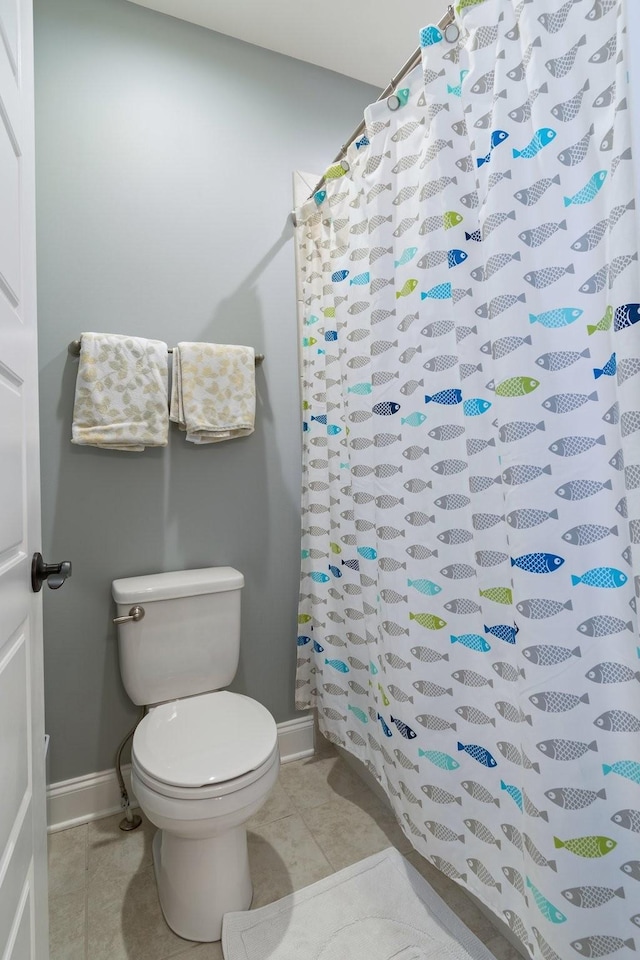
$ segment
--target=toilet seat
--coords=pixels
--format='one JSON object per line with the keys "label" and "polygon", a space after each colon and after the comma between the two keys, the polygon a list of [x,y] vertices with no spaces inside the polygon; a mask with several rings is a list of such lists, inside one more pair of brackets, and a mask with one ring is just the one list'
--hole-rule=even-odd
{"label": "toilet seat", "polygon": [[274,719],[266,708],[250,698],[224,690],[169,702],[152,708],[135,730],[132,752],[132,762],[139,778],[155,791],[169,797],[192,799],[220,796],[236,791],[260,778],[271,767],[277,748],[277,729]]}

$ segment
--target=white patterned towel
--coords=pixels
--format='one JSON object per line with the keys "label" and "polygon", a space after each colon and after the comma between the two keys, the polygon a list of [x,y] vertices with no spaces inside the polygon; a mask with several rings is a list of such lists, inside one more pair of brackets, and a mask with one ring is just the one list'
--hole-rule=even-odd
{"label": "white patterned towel", "polygon": [[249,435],[254,431],[255,413],[255,355],[252,347],[232,345],[180,342],[174,350],[170,418],[186,431],[188,441],[199,444],[210,443]]}
{"label": "white patterned towel", "polygon": [[165,342],[121,335],[82,332],[80,357],[76,386],[72,430],[72,443],[126,451],[142,451],[147,446],[166,446],[168,441],[168,350]]}

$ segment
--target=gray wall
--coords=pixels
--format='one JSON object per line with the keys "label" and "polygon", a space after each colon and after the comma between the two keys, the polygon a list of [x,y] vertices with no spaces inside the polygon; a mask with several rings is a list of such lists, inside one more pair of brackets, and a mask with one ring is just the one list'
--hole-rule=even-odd
{"label": "gray wall", "polygon": [[[73,577],[58,594],[45,590],[46,726],[51,736],[51,780],[58,781],[113,766],[114,750],[136,715],[120,683],[110,584],[118,576],[228,563],[245,572],[241,661],[234,689],[261,700],[279,721],[294,717],[293,700],[299,549],[299,428],[293,239],[289,218],[292,169],[323,169],[379,91],[363,84],[117,0],[35,0],[36,105],[43,538],[45,559],[74,561]],[[67,344],[83,330],[121,332],[173,341],[181,339],[252,344],[267,360],[257,374],[258,402],[256,432],[248,438],[197,449],[172,427],[169,448],[130,454],[79,447],[69,443],[76,365],[67,355]]]}

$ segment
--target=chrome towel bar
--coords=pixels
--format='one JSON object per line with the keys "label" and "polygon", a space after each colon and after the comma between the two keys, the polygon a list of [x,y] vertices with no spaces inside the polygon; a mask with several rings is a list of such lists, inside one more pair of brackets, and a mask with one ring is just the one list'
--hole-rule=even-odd
{"label": "chrome towel bar", "polygon": [[[68,344],[68,353],[73,357],[79,357],[81,348],[81,339],[75,339]],[[257,365],[262,364],[265,358],[264,354],[256,353],[255,356],[255,364]],[[168,347],[168,353],[173,353],[173,347]]]}

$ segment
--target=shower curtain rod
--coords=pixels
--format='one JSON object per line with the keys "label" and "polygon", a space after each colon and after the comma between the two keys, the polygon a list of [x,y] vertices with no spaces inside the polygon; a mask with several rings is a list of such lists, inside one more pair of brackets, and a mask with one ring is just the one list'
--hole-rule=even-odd
{"label": "shower curtain rod", "polygon": [[[399,82],[421,61],[422,50],[419,46],[401,68],[397,75],[393,78],[379,96],[376,102],[386,99],[391,95]],[[346,155],[349,146],[365,129],[366,125],[364,119],[353,132],[331,164],[339,163]],[[439,29],[445,31],[455,20],[453,5],[449,5],[447,11],[437,24]],[[311,199],[326,181],[324,175],[316,184],[307,200]],[[293,218],[295,226],[295,213],[292,213]],[[456,42],[456,35],[451,42]]]}

